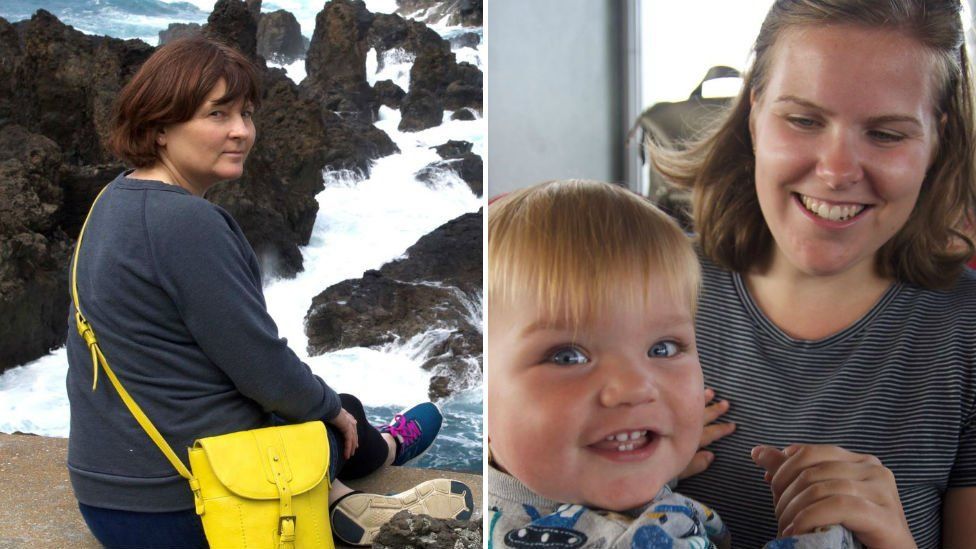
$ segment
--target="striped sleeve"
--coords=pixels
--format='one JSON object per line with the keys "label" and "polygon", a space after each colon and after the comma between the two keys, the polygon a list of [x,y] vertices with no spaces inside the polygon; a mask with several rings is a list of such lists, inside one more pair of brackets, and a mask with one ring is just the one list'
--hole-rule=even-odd
{"label": "striped sleeve", "polygon": [[681,482],[677,490],[714,507],[731,530],[735,547],[760,547],[777,534],[771,494],[759,468],[748,457],[752,447],[763,444],[781,447],[796,443],[837,445],[854,452],[875,455],[894,473],[906,516],[919,547],[940,547],[942,498],[946,488],[976,485],[976,373],[976,275],[968,269],[950,291],[933,291],[906,284],[894,284],[860,320],[834,335],[815,341],[793,339],[770,321],[752,299],[742,278],[703,260],[703,289],[696,326],[698,347],[706,384],[732,405],[723,421],[735,421],[737,432],[711,445],[717,458],[706,472]]}

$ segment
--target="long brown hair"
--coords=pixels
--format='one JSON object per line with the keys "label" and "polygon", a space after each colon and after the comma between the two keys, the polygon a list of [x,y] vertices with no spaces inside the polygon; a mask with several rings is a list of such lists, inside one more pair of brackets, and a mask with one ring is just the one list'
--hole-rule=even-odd
{"label": "long brown hair", "polygon": [[744,78],[744,87],[723,118],[705,136],[682,151],[665,150],[649,143],[651,162],[670,182],[693,191],[693,219],[703,254],[729,270],[744,272],[767,261],[774,241],[759,207],[754,178],[755,160],[749,126],[751,92],[760,97],[768,81],[776,41],[789,27],[840,24],[886,29],[907,34],[935,57],[936,119],[946,118],[939,137],[939,149],[926,176],[914,209],[905,225],[874,255],[878,274],[929,288],[946,288],[954,282],[975,250],[972,238],[972,217],[976,209],[976,141],[972,81],[964,40],[959,0],[776,0],[767,15],[753,47],[754,61]]}

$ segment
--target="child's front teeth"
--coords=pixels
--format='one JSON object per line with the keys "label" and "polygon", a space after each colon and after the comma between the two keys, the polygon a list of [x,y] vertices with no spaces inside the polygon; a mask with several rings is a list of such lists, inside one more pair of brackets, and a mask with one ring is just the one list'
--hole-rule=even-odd
{"label": "child's front teeth", "polygon": [[607,436],[606,440],[611,442],[615,441],[620,443],[617,447],[618,451],[632,451],[636,446],[636,441],[647,435],[648,431],[641,431],[621,432],[616,434]]}

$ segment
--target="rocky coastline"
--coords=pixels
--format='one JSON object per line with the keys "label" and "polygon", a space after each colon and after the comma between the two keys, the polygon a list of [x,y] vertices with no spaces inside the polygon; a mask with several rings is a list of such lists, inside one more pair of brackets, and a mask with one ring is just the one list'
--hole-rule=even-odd
{"label": "rocky coastline", "polygon": [[[373,160],[399,151],[390,136],[373,125],[380,105],[401,109],[401,131],[415,131],[440,124],[445,109],[471,117],[482,110],[482,73],[475,65],[457,61],[449,43],[423,23],[395,14],[372,14],[361,0],[330,0],[319,13],[310,39],[303,39],[293,15],[283,12],[260,13],[260,0],[219,0],[205,25],[171,25],[160,37],[162,42],[183,33],[203,33],[237,47],[257,64],[262,81],[262,105],[254,120],[260,131],[242,179],[218,185],[206,196],[235,216],[262,262],[265,277],[290,277],[304,269],[299,247],[308,244],[318,208],[315,197],[324,187],[322,170],[351,170],[365,177]],[[141,41],[86,35],[40,9],[29,20],[10,22],[0,18],[0,317],[0,371],[34,360],[63,344],[67,331],[67,264],[76,236],[96,192],[125,168],[100,145],[107,133],[112,99],[156,48]],[[430,356],[420,357],[431,372],[431,396],[439,399],[480,380],[481,330],[468,319],[481,294],[481,214],[468,214],[439,227],[406,251],[406,258],[324,289],[309,306],[308,330],[315,353],[350,345],[379,345],[414,336],[423,324],[444,329],[445,336]],[[368,50],[402,50],[415,58],[408,93],[388,81],[370,85],[365,71]],[[448,142],[446,152],[418,177],[427,181],[449,171],[458,174],[481,196],[481,158]],[[409,4],[400,11],[456,10],[458,21],[480,22],[481,3],[447,1]],[[305,58],[307,78],[297,84],[265,60],[279,63]]]}

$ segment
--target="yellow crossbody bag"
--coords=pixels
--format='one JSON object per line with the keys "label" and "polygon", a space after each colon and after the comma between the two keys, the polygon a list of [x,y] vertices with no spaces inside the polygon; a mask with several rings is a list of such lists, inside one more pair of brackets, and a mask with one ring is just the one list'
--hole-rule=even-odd
{"label": "yellow crossbody bag", "polygon": [[[190,471],[183,463],[122,385],[108,364],[99,346],[93,329],[82,313],[78,296],[76,276],[78,257],[91,210],[80,232],[72,264],[71,288],[78,331],[90,350],[93,363],[93,391],[97,386],[99,364],[131,413],[181,476],[188,480],[194,496],[196,513],[201,517],[207,540],[212,548],[274,548],[283,549],[334,548],[328,515],[329,469],[329,442],[324,424],[320,421],[256,429],[200,439],[189,450]],[[104,191],[93,202],[92,209]]]}

